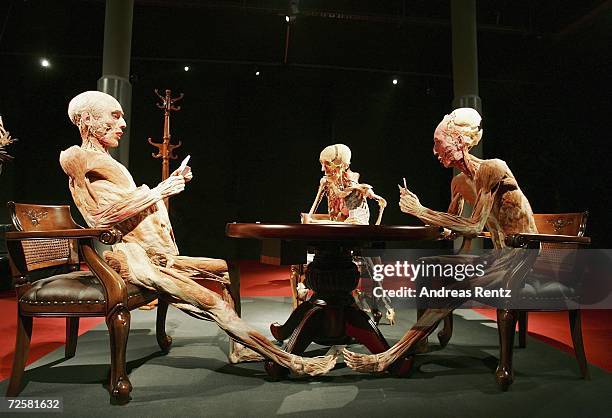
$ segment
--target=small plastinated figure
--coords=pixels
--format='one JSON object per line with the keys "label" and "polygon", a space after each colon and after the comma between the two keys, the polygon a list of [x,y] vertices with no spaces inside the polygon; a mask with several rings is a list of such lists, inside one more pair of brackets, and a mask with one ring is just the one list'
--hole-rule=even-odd
{"label": "small plastinated figure", "polygon": [[[325,147],[320,155],[321,170],[325,175],[321,178],[319,188],[312,206],[308,214],[301,214],[302,223],[344,223],[362,225],[370,225],[370,211],[368,206],[367,199],[374,199],[379,205],[378,216],[374,225],[380,225],[385,208],[387,204],[386,200],[375,193],[371,185],[359,183],[360,174],[352,171],[350,167],[352,153],[349,147],[343,144],[336,144]],[[357,289],[355,299],[364,311],[371,313],[377,324],[382,316],[377,306],[381,301],[386,309],[386,317],[391,325],[395,324],[395,312],[387,296],[378,298]],[[373,262],[381,261],[362,257],[355,257],[355,261],[360,265],[360,270],[368,274],[370,278],[373,270]],[[317,214],[316,210],[325,195],[327,199],[328,214]],[[305,298],[307,294],[307,288],[299,282],[297,292],[300,297]],[[374,287],[382,287],[382,281],[374,282]]]}
{"label": "small plastinated figure", "polygon": [[[435,129],[433,153],[444,167],[458,169],[461,173],[454,177],[451,183],[451,202],[447,212],[439,212],[423,206],[416,195],[405,186],[399,186],[400,196],[399,205],[402,212],[418,217],[426,224],[443,227],[458,235],[474,238],[486,228],[491,234],[494,247],[500,250],[506,250],[505,237],[512,234],[523,233],[537,233],[530,204],[518,185],[517,181],[505,162],[498,159],[483,160],[468,153],[482,138],[481,117],[476,110],[469,108],[460,108],[445,116]],[[395,345],[385,352],[373,355],[364,355],[344,350],[344,358],[347,365],[355,370],[362,372],[380,372],[386,370],[397,360],[414,351],[415,346],[435,329],[439,322],[452,312],[457,306],[450,303],[446,308],[427,309],[412,328]],[[509,270],[524,262],[524,258],[508,256],[499,258],[497,268]],[[511,379],[509,370],[505,367],[497,369],[496,376],[499,381]],[[474,207],[470,217],[461,217],[465,201]],[[492,278],[486,275],[478,279],[484,284]],[[472,280],[472,284],[478,280]]]}
{"label": "small plastinated figure", "polygon": [[[310,211],[302,216],[303,223],[326,223],[335,222],[368,225],[370,221],[370,214],[367,202],[367,198],[376,200],[379,205],[379,212],[375,225],[380,225],[386,204],[386,200],[373,192],[373,188],[369,184],[359,184],[359,174],[350,170],[351,154],[350,148],[343,144],[337,144],[326,147],[320,154],[321,171],[325,174],[321,179],[318,191]],[[324,196],[327,196],[328,214],[321,216],[315,214],[317,208]]]}
{"label": "small plastinated figure", "polygon": [[73,97],[68,108],[68,116],[81,133],[82,145],[71,147],[61,153],[60,163],[69,180],[69,186],[74,202],[90,227],[112,227],[122,232],[123,240],[104,253],[105,261],[125,279],[135,285],[155,290],[176,307],[197,317],[214,321],[234,340],[238,342],[230,352],[230,361],[261,359],[260,355],[280,364],[299,375],[316,375],[325,373],[335,366],[336,356],[323,356],[312,358],[303,358],[283,351],[238,316],[228,291],[224,291],[224,297],[196,283],[192,278],[203,278],[218,281],[227,289],[229,283],[227,262],[220,259],[180,256],[177,248],[168,214],[162,199],[181,193],[193,176],[190,167],[186,165],[172,172],[168,178],[153,188],[143,185],[138,187],[127,169],[109,155],[109,149],[118,146],[126,124],[121,106],[112,96],[98,91],[88,91]]}

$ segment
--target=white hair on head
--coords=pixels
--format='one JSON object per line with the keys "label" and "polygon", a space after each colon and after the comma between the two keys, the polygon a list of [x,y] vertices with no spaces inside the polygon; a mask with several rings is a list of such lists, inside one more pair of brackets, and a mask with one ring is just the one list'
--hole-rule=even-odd
{"label": "white hair on head", "polygon": [[483,133],[481,126],[482,117],[480,115],[474,108],[459,108],[452,111],[451,114],[445,116],[443,121],[447,126],[447,131],[456,131],[460,133],[468,147],[471,148],[478,144],[482,137]]}
{"label": "white hair on head", "polygon": [[320,154],[320,161],[327,161],[332,163],[336,165],[340,165],[349,166],[351,161],[351,151],[349,147],[343,144],[335,144],[326,147]]}
{"label": "white hair on head", "polygon": [[121,110],[121,106],[115,98],[109,94],[98,91],[87,91],[77,95],[69,102],[68,109],[68,115],[72,123],[79,127],[81,115],[85,112],[89,112],[94,117],[99,115],[110,106]]}

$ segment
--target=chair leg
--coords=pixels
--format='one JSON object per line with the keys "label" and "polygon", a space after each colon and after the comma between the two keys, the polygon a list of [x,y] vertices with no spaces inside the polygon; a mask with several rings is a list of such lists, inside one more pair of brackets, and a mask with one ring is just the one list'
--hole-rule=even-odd
{"label": "chair leg", "polygon": [[290,284],[292,295],[292,301],[294,310],[301,302],[298,296],[297,287],[301,275],[302,265],[300,264],[298,265],[291,265],[290,270]]}
{"label": "chair leg", "polygon": [[497,321],[499,337],[500,351],[500,357],[499,364],[495,373],[495,377],[496,381],[502,390],[507,390],[512,383],[514,378],[512,364],[514,337],[517,319],[517,311],[513,310],[497,309]]}
{"label": "chair leg", "polygon": [[156,336],[158,344],[160,348],[163,353],[168,353],[172,342],[172,338],[166,334],[165,328],[165,324],[168,307],[169,306],[167,301],[159,297],[157,310],[156,329]]}
{"label": "chair leg", "polygon": [[519,343],[518,348],[526,348],[526,341],[528,326],[528,311],[520,311],[518,315],[518,327],[519,339]]}
{"label": "chair leg", "polygon": [[[419,340],[415,346],[414,351],[416,354],[420,354],[427,353],[429,350],[428,338],[427,336]],[[426,310],[425,308],[417,308],[417,321],[418,321]]]}
{"label": "chair leg", "polygon": [[111,360],[111,371],[109,389],[110,389],[111,399],[120,404],[124,404],[129,402],[130,398],[129,394],[132,390],[132,386],[127,375],[126,368],[126,349],[130,326],[130,313],[128,309],[123,306],[119,305],[106,317],[106,322],[109,330],[110,338]]}
{"label": "chair leg", "polygon": [[65,357],[70,358],[74,357],[76,350],[78,338],[79,317],[66,317],[66,336]]}
{"label": "chair leg", "polygon": [[18,314],[17,325],[17,330],[15,348],[12,371],[6,394],[7,397],[15,397],[22,391],[22,381],[26,362],[28,355],[31,339],[33,318],[31,317]]}
{"label": "chair leg", "polygon": [[439,342],[441,347],[445,347],[451,339],[453,331],[453,313],[451,312],[444,318],[443,325],[443,329],[437,333]]}
{"label": "chair leg", "polygon": [[230,280],[229,289],[228,288],[234,307],[234,309],[239,316],[241,315],[241,307],[240,284],[240,273],[239,264],[236,262],[228,261],[228,271]]}
{"label": "chair leg", "polygon": [[575,353],[580,369],[583,378],[590,381],[590,374],[584,349],[581,325],[581,310],[568,310],[570,327],[573,344]]}

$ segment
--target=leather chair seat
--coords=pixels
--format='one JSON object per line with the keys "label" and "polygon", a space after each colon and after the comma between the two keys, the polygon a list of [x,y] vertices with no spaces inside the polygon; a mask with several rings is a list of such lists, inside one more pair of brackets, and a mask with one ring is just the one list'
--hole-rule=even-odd
{"label": "leather chair seat", "polygon": [[[57,275],[34,282],[29,290],[23,294],[19,301],[22,305],[24,311],[34,312],[41,308],[47,309],[51,307],[65,310],[66,306],[82,305],[84,310],[94,312],[105,312],[106,297],[103,286],[95,275],[88,271],[76,271]],[[155,292],[127,283],[128,303],[129,307],[147,302],[157,297]]]}
{"label": "leather chair seat", "polygon": [[578,289],[575,288],[576,284],[572,284],[562,281],[556,280],[550,277],[537,275],[531,275],[526,278],[525,284],[519,293],[521,308],[533,310],[555,310],[578,309],[580,298]]}

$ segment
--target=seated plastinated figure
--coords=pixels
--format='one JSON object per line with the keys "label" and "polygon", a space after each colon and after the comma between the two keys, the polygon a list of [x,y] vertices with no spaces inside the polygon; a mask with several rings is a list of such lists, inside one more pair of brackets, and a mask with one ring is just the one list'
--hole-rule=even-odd
{"label": "seated plastinated figure", "polygon": [[[376,200],[379,205],[379,212],[375,225],[380,225],[386,204],[386,200],[374,193],[371,185],[359,183],[360,174],[350,170],[351,152],[350,148],[343,144],[336,144],[326,147],[320,154],[321,171],[325,174],[321,179],[318,191],[309,213],[302,216],[304,223],[324,223],[335,222],[368,225],[370,221],[370,214],[367,202],[368,198]],[[325,195],[327,197],[328,211],[327,216],[315,216],[316,209]]]}
{"label": "seated plastinated figure", "polygon": [[[334,367],[335,356],[304,358],[286,353],[241,319],[234,310],[231,298],[223,298],[216,293],[196,283],[192,278],[206,278],[219,281],[224,285],[229,284],[227,263],[220,259],[180,256],[177,248],[168,214],[162,199],[181,193],[193,176],[190,167],[180,168],[155,187],[137,186],[128,170],[110,156],[109,149],[118,146],[123,130],[126,126],[121,105],[110,95],[96,91],[88,91],[73,97],[68,108],[68,116],[81,133],[82,145],[71,147],[61,153],[60,160],[62,168],[69,178],[69,186],[74,202],[90,227],[113,227],[123,233],[123,240],[104,253],[105,259],[125,280],[142,287],[155,290],[176,307],[198,317],[215,321],[231,338],[259,354],[288,368],[297,374],[315,375],[324,373]],[[258,355],[236,343],[230,353],[230,361],[235,362],[244,359],[256,359]]]}
{"label": "seated plastinated figure", "polygon": [[[352,171],[350,167],[352,153],[349,147],[343,144],[335,144],[325,147],[320,154],[319,162],[324,175],[321,179],[315,199],[309,212],[301,215],[302,223],[344,223],[362,225],[368,225],[370,221],[370,211],[368,206],[367,199],[374,199],[379,205],[378,216],[374,225],[380,225],[385,208],[387,204],[386,200],[374,192],[371,185],[359,183],[360,174]],[[395,313],[387,296],[375,297],[361,290],[356,290],[356,299],[359,305],[367,312],[371,312],[377,324],[382,315],[377,307],[379,301],[386,307],[386,317],[392,326],[395,322]],[[359,263],[361,270],[367,272],[370,278],[372,277],[373,263],[381,261],[365,257],[356,257],[355,261]],[[324,197],[327,197],[328,214],[317,214],[316,210]],[[303,299],[307,296],[307,289],[303,283],[299,283],[297,291],[299,297]],[[374,288],[382,287],[382,281],[373,282]]]}
{"label": "seated plastinated figure", "polygon": [[[468,153],[482,138],[481,117],[476,110],[469,108],[460,108],[445,116],[435,129],[433,153],[444,167],[457,169],[461,172],[451,181],[451,202],[447,212],[436,211],[423,206],[415,194],[406,188],[400,186],[400,208],[403,212],[417,217],[427,224],[446,228],[458,235],[474,238],[486,228],[491,233],[494,249],[509,251],[505,244],[505,236],[520,233],[537,233],[530,204],[518,185],[517,181],[505,162],[498,159],[483,160]],[[417,344],[434,330],[439,322],[458,306],[449,304],[446,308],[427,309],[412,328],[392,347],[385,352],[373,355],[364,355],[344,350],[344,357],[348,366],[360,372],[378,372],[386,370],[397,360],[412,352]],[[496,269],[512,270],[526,259],[510,255],[498,258]],[[504,364],[496,372],[497,381],[511,381],[511,370]],[[461,217],[465,201],[474,207],[469,217]],[[493,278],[486,274],[478,279],[484,284]],[[520,265],[528,266],[528,262]]]}

